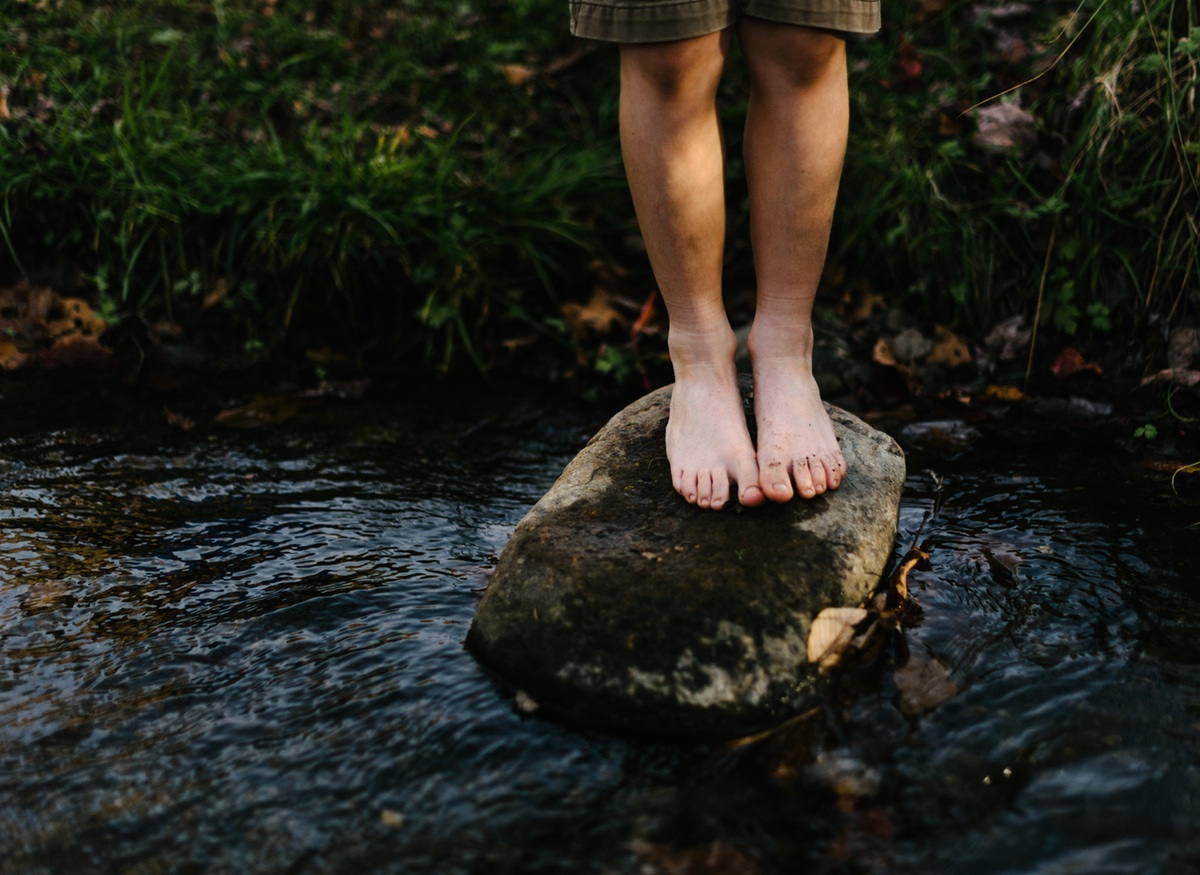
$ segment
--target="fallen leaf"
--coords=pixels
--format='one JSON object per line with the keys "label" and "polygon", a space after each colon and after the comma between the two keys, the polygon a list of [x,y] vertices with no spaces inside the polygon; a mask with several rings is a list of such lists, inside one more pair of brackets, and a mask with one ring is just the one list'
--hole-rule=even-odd
{"label": "fallen leaf", "polygon": [[7,101],[8,90],[7,86],[0,86],[0,121],[8,121],[11,117]]}
{"label": "fallen leaf", "polygon": [[1060,380],[1083,371],[1090,371],[1098,374],[1102,373],[1101,367],[1093,362],[1087,362],[1077,350],[1072,347],[1067,347],[1059,354],[1051,368],[1053,374]]}
{"label": "fallen leaf", "polygon": [[881,615],[898,610],[909,599],[909,590],[907,578],[910,571],[922,563],[927,563],[931,554],[922,546],[913,545],[905,554],[896,569],[889,578],[887,585],[882,592],[876,595],[876,608]]}
{"label": "fallen leaf", "polygon": [[810,663],[818,663],[823,667],[835,661],[853,638],[856,626],[869,616],[867,610],[857,607],[834,607],[823,609],[812,622],[808,633],[806,645],[807,658]]}
{"label": "fallen leaf", "polygon": [[926,360],[929,363],[936,363],[945,365],[950,368],[955,368],[970,363],[972,358],[969,348],[966,343],[950,331],[939,324],[935,329],[935,347]]}
{"label": "fallen leaf", "polygon": [[168,408],[164,407],[162,411],[169,426],[186,432],[192,430],[195,426],[195,422],[191,418],[173,411]]}
{"label": "fallen leaf", "polygon": [[985,390],[985,395],[999,400],[1013,402],[1023,399],[1023,392],[1016,387],[1005,385],[988,385]]}
{"label": "fallen leaf", "polygon": [[951,680],[949,668],[937,658],[912,650],[906,662],[895,670],[894,679],[900,694],[900,708],[907,715],[912,716],[929,711],[957,695],[959,687]]}
{"label": "fallen leaf", "polygon": [[896,67],[901,83],[910,86],[916,83],[923,71],[923,62],[916,48],[902,36],[897,58]]}
{"label": "fallen leaf", "polygon": [[601,288],[596,288],[587,304],[583,305],[573,302],[563,305],[562,312],[572,336],[580,337],[590,332],[601,334],[607,333],[614,325],[621,322],[622,318],[610,303],[607,295]]}
{"label": "fallen leaf", "polygon": [[515,87],[524,84],[536,75],[536,71],[526,66],[513,63],[515,64],[504,64],[501,69],[504,75],[509,84]]}
{"label": "fallen leaf", "polygon": [[1036,120],[1032,114],[1015,103],[991,104],[979,109],[976,118],[977,129],[973,139],[976,144],[988,148],[1002,150],[1025,151],[1033,146],[1037,139]]}
{"label": "fallen leaf", "polygon": [[246,429],[278,424],[295,416],[300,410],[301,402],[295,395],[283,396],[259,396],[246,405],[219,412],[215,417],[214,421],[221,426],[229,428]]}
{"label": "fallen leaf", "polygon": [[8,371],[16,370],[25,362],[28,356],[19,350],[15,342],[10,338],[0,336],[0,369]]}
{"label": "fallen leaf", "polygon": [[229,290],[227,281],[223,278],[219,278],[215,282],[212,289],[206,294],[202,302],[201,309],[205,312],[220,303],[228,296]]}
{"label": "fallen leaf", "polygon": [[49,347],[31,355],[30,362],[45,370],[110,370],[116,363],[110,350],[102,346],[96,338],[79,334],[69,334],[58,339]]}
{"label": "fallen leaf", "polygon": [[518,711],[523,714],[532,714],[538,710],[539,704],[529,694],[522,690],[518,690],[515,695],[515,705]]}
{"label": "fallen leaf", "polygon": [[406,821],[403,814],[391,809],[383,809],[380,813],[380,821],[381,825],[391,828],[400,828],[404,826]]}
{"label": "fallen leaf", "polygon": [[1168,368],[1143,379],[1140,385],[1144,386],[1149,384],[1161,382],[1173,383],[1178,386],[1189,388],[1200,384],[1200,370],[1182,370]]}
{"label": "fallen leaf", "polygon": [[105,321],[93,311],[86,301],[76,298],[64,298],[58,303],[62,313],[61,318],[46,321],[47,334],[53,338],[75,333],[80,333],[99,336],[107,328]]}
{"label": "fallen leaf", "polygon": [[1181,327],[1172,330],[1169,337],[1167,358],[1169,363],[1175,370],[1187,370],[1200,355],[1200,331],[1192,327]]}

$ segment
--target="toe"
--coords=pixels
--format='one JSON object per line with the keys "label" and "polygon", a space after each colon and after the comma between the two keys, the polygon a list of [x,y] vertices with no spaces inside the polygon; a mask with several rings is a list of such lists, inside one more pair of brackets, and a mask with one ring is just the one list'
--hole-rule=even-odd
{"label": "toe", "polygon": [[721,509],[729,499],[729,481],[727,473],[721,469],[712,473],[712,489],[710,507],[715,510]]}
{"label": "toe", "polygon": [[793,460],[792,471],[797,491],[803,498],[813,498],[817,493],[813,481],[812,473],[807,458]]}
{"label": "toe", "polygon": [[697,480],[697,491],[696,503],[703,508],[709,508],[712,497],[712,477],[710,471],[704,470],[699,473]]}
{"label": "toe", "polygon": [[768,467],[767,471],[761,475],[761,486],[767,498],[776,502],[785,502],[791,499],[794,493],[784,468],[781,464],[776,463]]}
{"label": "toe", "polygon": [[677,488],[678,493],[690,504],[695,504],[698,496],[697,482],[697,478],[694,472],[683,472],[680,476]]}
{"label": "toe", "polygon": [[809,470],[812,481],[815,494],[819,495],[824,493],[828,487],[827,478],[826,465],[824,461],[816,457],[811,457],[808,461]]}
{"label": "toe", "polygon": [[759,482],[759,470],[755,460],[751,458],[742,461],[733,472],[739,490],[738,495],[738,502],[744,506],[754,507],[762,504],[765,499],[764,494]]}
{"label": "toe", "polygon": [[840,485],[844,468],[844,463],[836,456],[832,456],[824,460],[827,485],[830,490],[836,489]]}

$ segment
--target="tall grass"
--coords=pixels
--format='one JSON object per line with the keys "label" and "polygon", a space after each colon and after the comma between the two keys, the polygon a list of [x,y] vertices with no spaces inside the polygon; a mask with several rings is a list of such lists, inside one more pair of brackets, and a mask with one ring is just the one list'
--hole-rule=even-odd
{"label": "tall grass", "polygon": [[[857,265],[877,265],[868,277],[879,288],[930,316],[978,333],[1012,313],[1034,317],[1041,293],[1041,321],[1069,335],[1105,333],[1118,320],[1129,326],[1154,315],[1178,319],[1200,306],[1200,265],[1197,261],[1197,216],[1200,209],[1200,111],[1195,97],[1200,74],[1200,22],[1195,5],[1181,0],[1084,0],[1083,4],[1050,2],[1040,4],[950,3],[940,12],[931,4],[884,3],[889,25],[881,39],[861,46],[853,126],[834,258]],[[979,143],[977,123],[989,107],[1007,103],[1029,112],[1037,131],[1025,144],[1005,148]],[[906,81],[895,62],[907,40],[924,68]]]}
{"label": "tall grass", "polygon": [[[0,233],[22,265],[58,259],[76,264],[95,281],[110,319],[177,319],[214,307],[232,319],[248,347],[270,349],[279,344],[301,312],[331,335],[340,327],[397,350],[419,350],[426,361],[445,368],[468,358],[482,364],[486,337],[513,320],[552,332],[560,293],[585,284],[587,262],[603,252],[620,221],[599,221],[620,180],[615,152],[592,135],[575,87],[537,69],[571,49],[558,8],[541,31],[534,10],[549,20],[550,8],[525,5],[533,23],[508,4],[464,3],[303,5],[155,0],[99,9],[65,0],[48,10],[23,3],[5,38],[19,49],[3,72],[17,116],[0,130]],[[504,64],[522,64],[518,82],[505,76]]]}

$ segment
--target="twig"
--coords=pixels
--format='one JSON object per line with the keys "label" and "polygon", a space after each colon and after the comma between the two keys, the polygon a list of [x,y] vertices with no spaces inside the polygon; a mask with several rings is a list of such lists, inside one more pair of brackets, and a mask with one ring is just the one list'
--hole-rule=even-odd
{"label": "twig", "polygon": [[1039,285],[1037,300],[1031,335],[1029,353],[1024,381],[1023,391],[1027,393],[1029,380],[1031,375],[1033,359],[1044,294],[1044,288],[1051,256],[1053,251],[1057,229],[1057,219],[1051,232]]}

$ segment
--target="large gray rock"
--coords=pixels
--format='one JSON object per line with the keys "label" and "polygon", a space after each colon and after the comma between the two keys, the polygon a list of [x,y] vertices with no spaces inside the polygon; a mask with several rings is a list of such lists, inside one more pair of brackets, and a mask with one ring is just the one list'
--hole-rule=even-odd
{"label": "large gray rock", "polygon": [[892,550],[905,471],[902,452],[892,439],[838,408],[829,407],[849,472],[840,489],[817,498],[755,508],[729,507],[718,513],[689,506],[672,490],[663,441],[671,394],[668,386],[637,401],[615,416],[567,467],[550,491],[526,514],[503,551],[466,640],[478,660],[548,711],[589,723],[633,731],[675,735],[738,735],[767,726],[812,703],[819,675],[805,653],[811,620],[825,607],[861,605],[878,584]]}

